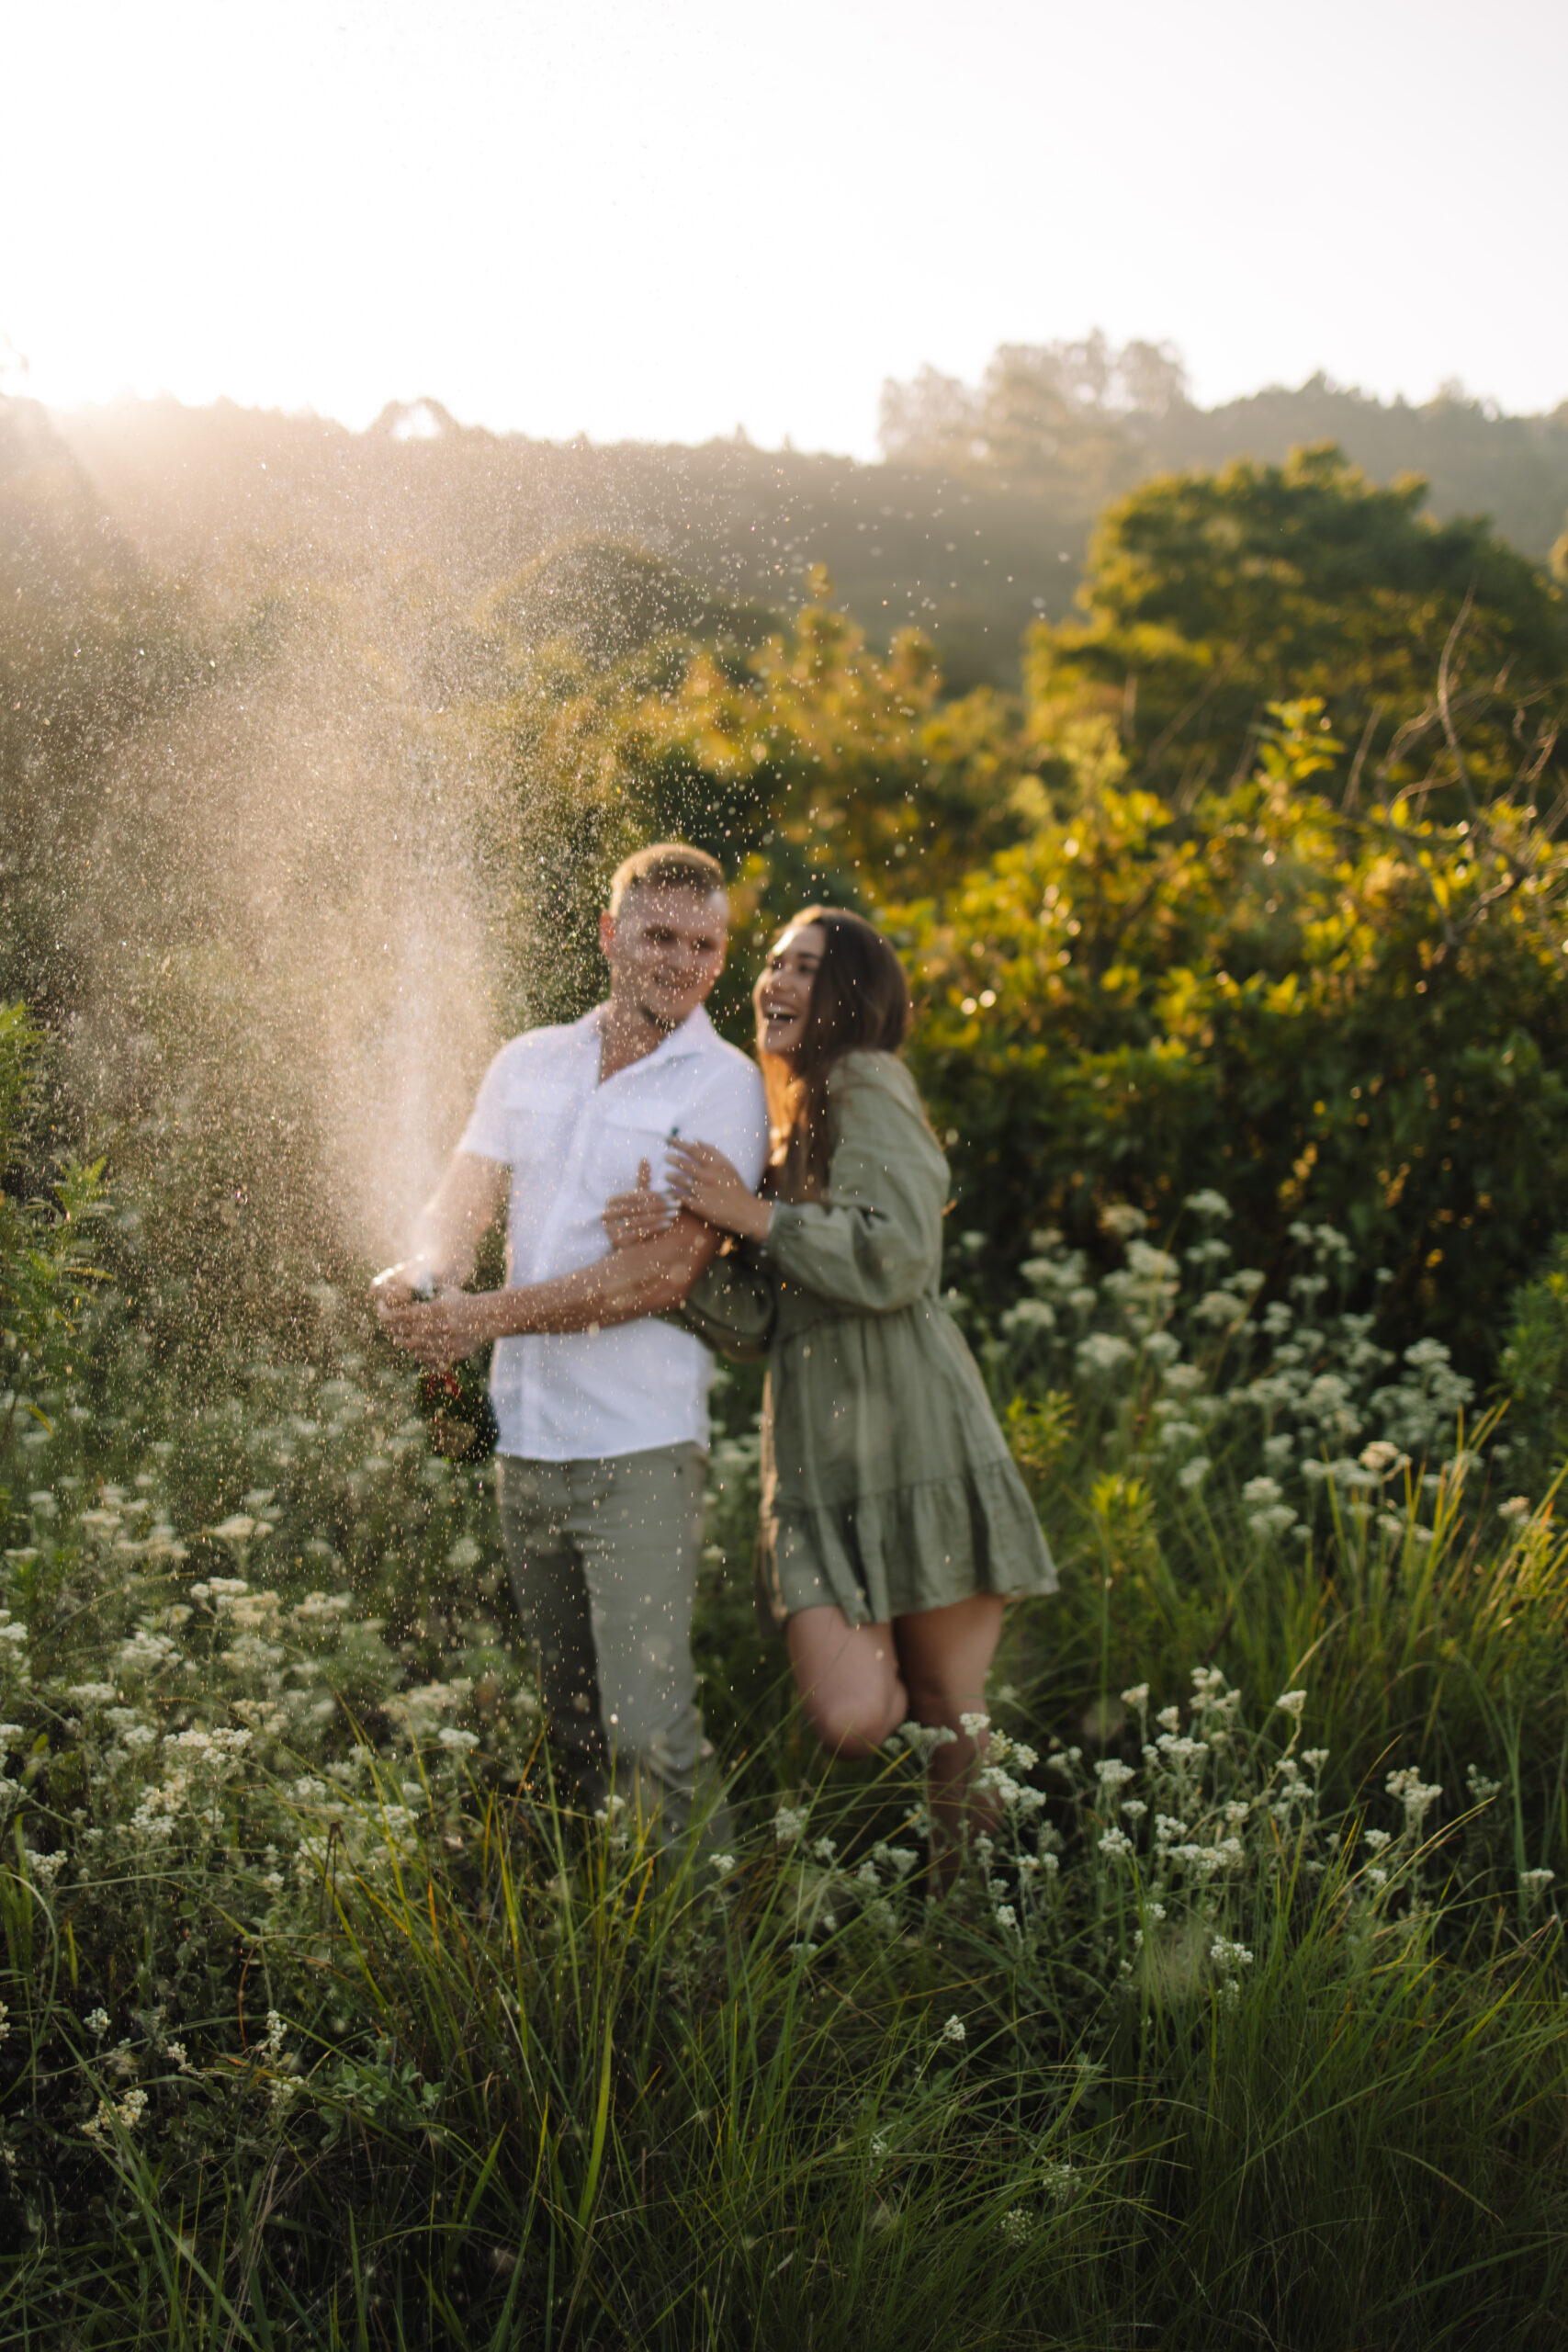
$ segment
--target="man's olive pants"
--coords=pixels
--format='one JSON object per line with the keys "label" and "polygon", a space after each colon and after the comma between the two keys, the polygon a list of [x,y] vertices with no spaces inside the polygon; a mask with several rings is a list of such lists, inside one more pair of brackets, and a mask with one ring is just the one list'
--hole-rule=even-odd
{"label": "man's olive pants", "polygon": [[579,1802],[597,1810],[613,1788],[647,1816],[658,1810],[664,1843],[681,1836],[690,1817],[703,1742],[691,1645],[691,1627],[702,1532],[705,1455],[697,1444],[684,1443],[614,1457],[558,1463],[499,1456],[498,1477],[502,1531],[516,1606],[536,1657],[547,1727],[558,1761]]}

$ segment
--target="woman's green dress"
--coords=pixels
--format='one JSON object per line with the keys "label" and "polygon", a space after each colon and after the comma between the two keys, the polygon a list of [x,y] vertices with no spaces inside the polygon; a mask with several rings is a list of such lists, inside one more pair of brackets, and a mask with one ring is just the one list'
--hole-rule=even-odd
{"label": "woman's green dress", "polygon": [[737,1247],[713,1262],[694,1287],[679,1319],[725,1354],[769,1358],[762,1457],[762,1573],[766,1598],[776,1621],[813,1605],[836,1602],[852,1623],[876,1622],[952,1603],[980,1591],[1016,1596],[1054,1591],[1056,1575],[1032,1505],[998,1425],[972,1355],[937,1295],[949,1172],[906,1069],[892,1054],[856,1051],[834,1064],[828,1080],[830,1170],[824,1201],[777,1204],[766,1243]]}

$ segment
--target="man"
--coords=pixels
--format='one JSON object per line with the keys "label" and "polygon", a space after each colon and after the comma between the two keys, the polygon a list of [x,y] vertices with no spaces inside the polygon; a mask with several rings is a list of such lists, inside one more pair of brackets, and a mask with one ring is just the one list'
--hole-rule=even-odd
{"label": "man", "polygon": [[[423,1363],[447,1366],[492,1339],[502,1532],[519,1613],[536,1657],[549,1732],[580,1799],[597,1807],[615,1779],[674,1838],[688,1819],[702,1742],[689,1636],[702,1531],[710,1357],[696,1340],[656,1317],[680,1304],[717,1246],[715,1232],[684,1212],[656,1238],[612,1254],[600,1218],[610,1195],[655,1180],[665,1143],[678,1134],[717,1145],[754,1185],[764,1165],[768,1129],[761,1078],[749,1058],[716,1037],[703,1007],[724,966],[728,917],[722,868],[704,853],[671,842],[639,851],[615,873],[599,933],[611,975],[608,999],[578,1023],[525,1032],[495,1057],[447,1172],[422,1217],[415,1257],[377,1278],[381,1321]],[[419,1303],[422,1289],[462,1285],[504,1191],[509,1198],[505,1288]]]}

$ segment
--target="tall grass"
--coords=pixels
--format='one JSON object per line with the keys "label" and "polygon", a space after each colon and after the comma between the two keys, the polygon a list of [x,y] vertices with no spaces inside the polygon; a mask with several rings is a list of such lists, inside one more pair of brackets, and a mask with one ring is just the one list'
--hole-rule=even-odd
{"label": "tall grass", "polygon": [[[197,2345],[1111,2345],[1553,2343],[1568,2235],[1560,2146],[1568,2064],[1555,1930],[1516,1935],[1493,1905],[1447,1900],[1432,1842],[1393,1838],[1391,1886],[1371,1898],[1348,1823],[1279,1842],[1280,1868],[1248,1871],[1224,1894],[1223,1921],[1193,1913],[1162,1942],[1147,1890],[1097,1865],[1066,1805],[1053,1928],[1006,1934],[977,1884],[937,1915],[889,1880],[856,1908],[854,1872],[917,1792],[895,1764],[871,1783],[819,1794],[807,1822],[761,1823],[725,1877],[694,1857],[663,1872],[644,1837],[468,1788],[457,1858],[449,1827],[413,1856],[393,1838],[370,1868],[322,1872],[318,1928],[246,1951],[232,2013],[184,2025],[187,2069],[143,2063],[139,2079],[178,2121],[158,2135],[113,2113],[121,2078],[103,2057],[62,2048],[70,1964],[44,1905],[13,1875],[6,1916],[17,1974],[56,1989],[33,2050],[32,2107],[52,2158],[34,2251],[15,2251],[0,2344]],[[56,2109],[71,2070],[88,2076],[111,2115],[93,2143]],[[396,1802],[371,1773],[365,1807]]]}
{"label": "tall grass", "polygon": [[479,1474],[434,1457],[402,1371],[357,1350],[340,1302],[323,1300],[315,1362],[215,1357],[200,1396],[150,1377],[112,1293],[75,1319],[6,1465],[15,1504],[0,1597],[0,2352],[25,2347],[799,2346],[1538,2346],[1562,2340],[1568,2015],[1556,1894],[1568,1841],[1568,1569],[1549,1482],[1512,1497],[1504,1442],[1429,1349],[1397,1368],[1325,1295],[1338,1247],[1310,1227],[1300,1310],[1264,1308],[1249,1276],[1184,1304],[1176,1257],[1147,1249],[1100,1284],[1045,1236],[1023,1314],[974,1332],[1064,1572],[1058,1597],[1011,1613],[993,1682],[992,1792],[1002,1820],[941,1904],[927,1904],[918,1740],[868,1767],[833,1768],[812,1747],[746,1602],[757,1449],[744,1387],[725,1391],[697,1645],[734,1829],[667,1860],[624,1811],[583,1821],[555,1801],[533,1691],[504,1619],[491,1498]]}

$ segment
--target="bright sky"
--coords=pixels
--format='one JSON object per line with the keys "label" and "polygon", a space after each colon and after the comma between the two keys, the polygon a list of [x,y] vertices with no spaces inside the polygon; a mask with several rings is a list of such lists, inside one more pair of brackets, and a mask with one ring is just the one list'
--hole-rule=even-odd
{"label": "bright sky", "polygon": [[0,0],[6,88],[0,140],[0,331],[30,365],[26,389],[55,406],[134,390],[315,410],[363,425],[390,399],[434,393],[462,419],[542,435],[697,440],[743,424],[754,440],[873,455],[881,381],[931,364],[973,378],[998,342],[1109,334],[1174,339],[1205,402],[1313,372],[1421,400],[1451,377],[1513,410],[1548,409],[1568,395],[1561,107],[1568,78],[1568,6],[1542,0]]}

